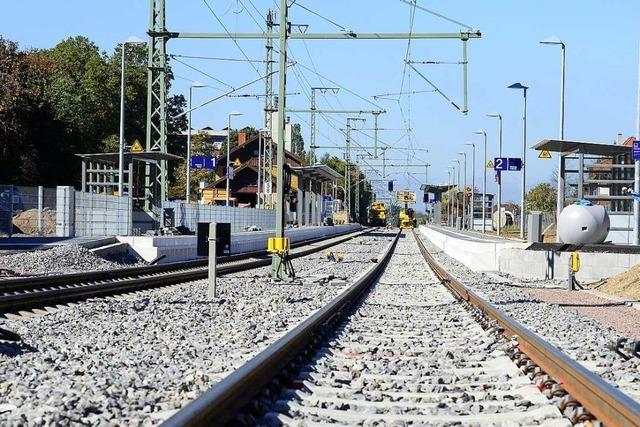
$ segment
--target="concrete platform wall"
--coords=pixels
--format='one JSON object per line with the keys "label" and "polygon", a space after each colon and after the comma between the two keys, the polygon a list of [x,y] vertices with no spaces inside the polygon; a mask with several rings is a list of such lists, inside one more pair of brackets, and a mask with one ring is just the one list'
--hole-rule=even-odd
{"label": "concrete platform wall", "polygon": [[474,271],[498,271],[499,267],[498,260],[498,251],[504,247],[518,247],[524,245],[516,242],[513,243],[509,242],[502,243],[473,241],[455,238],[440,232],[430,227],[420,226],[419,230],[424,235],[435,245],[448,255],[463,263],[469,268]]}
{"label": "concrete platform wall", "polygon": [[[562,279],[567,278],[570,253],[566,252],[557,253],[550,251],[543,251],[525,250],[527,244],[505,242],[487,243],[456,238],[432,228],[421,226],[420,231],[435,245],[448,255],[464,264],[473,271],[497,271],[525,279]],[[577,281],[592,282],[614,276],[627,270],[640,262],[640,254],[586,253],[580,253],[581,266],[580,270],[576,275]]]}
{"label": "concrete platform wall", "polygon": [[[570,252],[555,253],[550,251],[535,251],[511,248],[501,250],[499,257],[499,271],[521,278],[544,279],[556,278],[562,279],[567,278]],[[593,282],[614,276],[627,270],[640,262],[640,254],[587,253],[580,252],[581,269],[576,275],[577,281]]]}
{"label": "concrete platform wall", "polygon": [[[167,256],[159,263],[166,263],[193,259],[197,258],[197,236],[123,236],[117,238],[120,242],[129,244],[131,252],[149,262],[163,255]],[[256,232],[246,232],[232,233],[231,246],[231,254],[258,251],[266,249],[268,238],[274,235],[274,231],[260,231]],[[285,235],[290,238],[291,244],[304,240],[323,237],[327,237],[342,233],[355,231],[362,228],[357,224],[349,224],[327,227],[305,227],[286,230]]]}

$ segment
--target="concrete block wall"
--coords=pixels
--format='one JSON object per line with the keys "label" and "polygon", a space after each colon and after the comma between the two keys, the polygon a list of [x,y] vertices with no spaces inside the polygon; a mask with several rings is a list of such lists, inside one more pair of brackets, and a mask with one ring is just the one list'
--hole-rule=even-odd
{"label": "concrete block wall", "polygon": [[75,194],[75,236],[96,236],[127,235],[131,234],[132,224],[132,199],[129,197],[121,197],[76,191]]}
{"label": "concrete block wall", "polygon": [[56,237],[75,237],[75,191],[73,187],[69,186],[58,186],[56,192]]}
{"label": "concrete block wall", "polygon": [[264,229],[275,229],[275,210],[269,209],[242,208],[222,206],[217,206],[188,204],[176,202],[163,202],[163,209],[174,209],[176,226],[184,226],[194,232],[197,232],[197,224],[200,222],[227,222],[231,224],[232,233],[242,231],[248,226],[254,225]]}

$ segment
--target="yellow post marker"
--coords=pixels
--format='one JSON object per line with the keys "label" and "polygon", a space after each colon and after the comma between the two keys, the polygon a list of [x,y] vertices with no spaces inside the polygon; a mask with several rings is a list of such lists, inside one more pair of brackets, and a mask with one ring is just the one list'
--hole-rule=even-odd
{"label": "yellow post marker", "polygon": [[575,275],[580,269],[580,258],[578,252],[572,252],[569,257],[568,281],[567,286],[568,284],[568,290],[574,290],[576,282]]}
{"label": "yellow post marker", "polygon": [[279,261],[277,268],[278,270],[283,269],[286,274],[284,276],[280,275],[277,277],[284,277],[295,278],[295,272],[289,255],[290,247],[290,239],[286,237],[277,238],[279,237],[269,237],[268,240],[267,252],[279,256]]}
{"label": "yellow post marker", "polygon": [[494,164],[493,161],[489,160],[486,165],[487,170],[488,169],[492,169],[494,168]]}

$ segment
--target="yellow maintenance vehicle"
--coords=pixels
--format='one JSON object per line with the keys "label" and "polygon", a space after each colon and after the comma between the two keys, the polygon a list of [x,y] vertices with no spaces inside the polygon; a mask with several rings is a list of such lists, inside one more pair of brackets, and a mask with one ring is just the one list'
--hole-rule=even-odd
{"label": "yellow maintenance vehicle", "polygon": [[384,202],[376,201],[369,206],[368,213],[368,223],[373,226],[383,226],[386,224],[386,220],[387,208]]}
{"label": "yellow maintenance vehicle", "polygon": [[398,218],[399,228],[404,229],[413,229],[416,225],[415,211],[411,208],[407,208],[405,204],[405,209],[401,210]]}

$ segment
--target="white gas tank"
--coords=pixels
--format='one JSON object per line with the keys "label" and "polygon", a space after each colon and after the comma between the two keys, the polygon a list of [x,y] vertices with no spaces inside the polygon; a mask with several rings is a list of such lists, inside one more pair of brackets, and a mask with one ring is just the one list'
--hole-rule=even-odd
{"label": "white gas tank", "polygon": [[593,205],[585,201],[579,203],[570,205],[564,208],[561,213],[558,220],[558,234],[562,243],[577,244],[596,244],[604,242],[609,232],[610,224],[610,220],[607,212],[603,206],[597,205]]}

